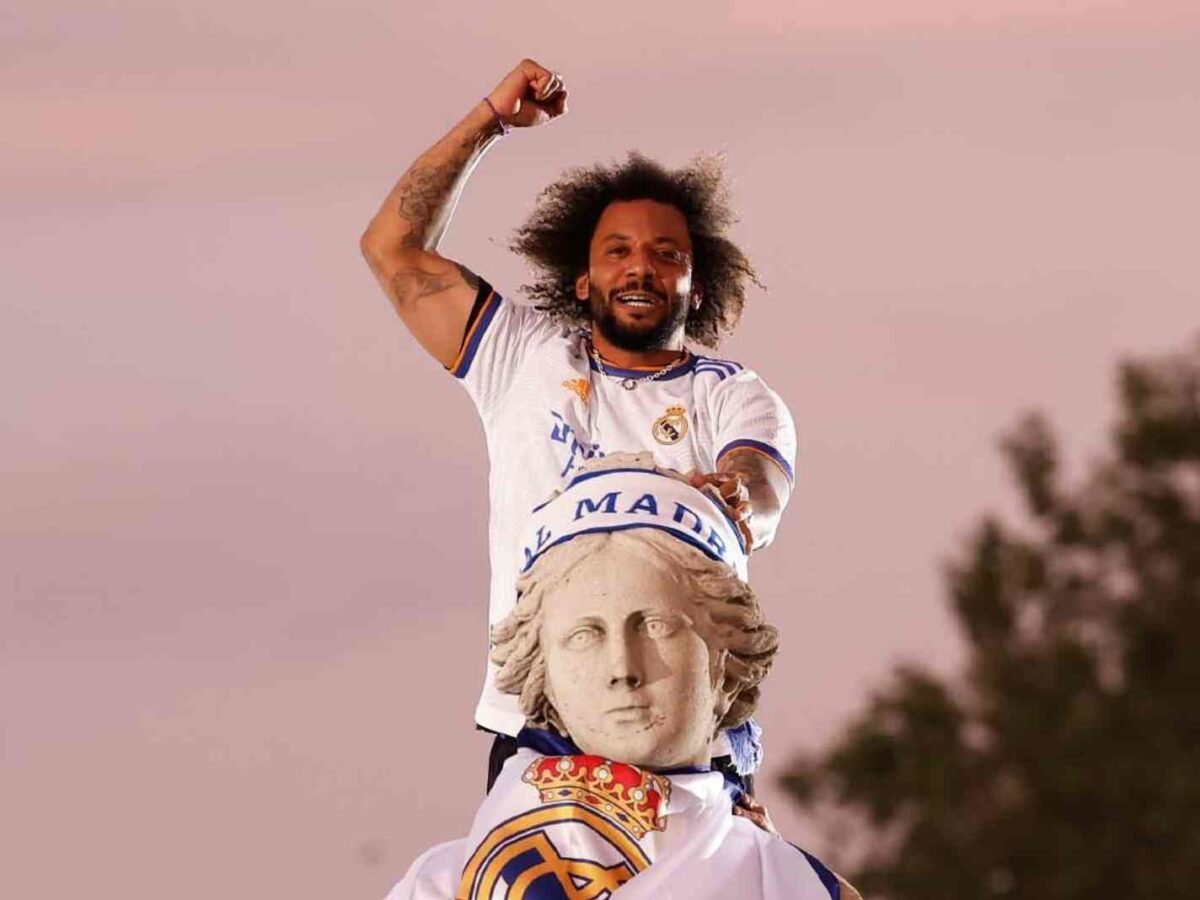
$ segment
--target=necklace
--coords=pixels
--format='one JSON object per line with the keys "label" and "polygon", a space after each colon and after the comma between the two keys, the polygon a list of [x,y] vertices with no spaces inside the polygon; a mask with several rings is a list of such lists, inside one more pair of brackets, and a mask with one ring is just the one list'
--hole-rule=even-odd
{"label": "necklace", "polygon": [[[637,378],[629,376],[621,377],[620,384],[626,390],[631,391],[636,389],[639,383],[654,381],[680,366],[688,359],[689,355],[685,349],[682,356],[651,374]],[[602,375],[610,377],[619,377],[607,370],[595,346],[589,339],[588,343],[591,355]]]}

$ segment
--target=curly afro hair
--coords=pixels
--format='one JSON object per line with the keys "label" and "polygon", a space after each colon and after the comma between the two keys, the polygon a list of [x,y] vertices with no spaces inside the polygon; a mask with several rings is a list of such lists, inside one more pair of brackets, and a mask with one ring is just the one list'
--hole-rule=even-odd
{"label": "curly afro hair", "polygon": [[744,307],[747,282],[763,287],[748,257],[724,235],[735,218],[730,206],[722,159],[716,156],[696,156],[687,167],[672,171],[633,151],[624,163],[571,168],[541,192],[531,216],[515,233],[510,249],[524,257],[533,267],[535,280],[521,289],[539,307],[557,318],[580,325],[591,322],[587,305],[579,302],[574,294],[576,278],[588,268],[590,242],[602,212],[611,202],[646,199],[672,205],[684,214],[693,246],[693,286],[702,298],[699,308],[688,313],[685,336],[707,347],[715,347],[738,326]]}

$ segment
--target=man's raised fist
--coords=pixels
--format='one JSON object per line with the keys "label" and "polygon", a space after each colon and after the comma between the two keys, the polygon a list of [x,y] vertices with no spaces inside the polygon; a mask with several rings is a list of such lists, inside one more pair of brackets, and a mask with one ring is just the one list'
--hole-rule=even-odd
{"label": "man's raised fist", "polygon": [[567,112],[567,93],[561,76],[530,59],[524,59],[513,69],[487,97],[495,111],[504,123],[517,127],[527,127],[545,124]]}

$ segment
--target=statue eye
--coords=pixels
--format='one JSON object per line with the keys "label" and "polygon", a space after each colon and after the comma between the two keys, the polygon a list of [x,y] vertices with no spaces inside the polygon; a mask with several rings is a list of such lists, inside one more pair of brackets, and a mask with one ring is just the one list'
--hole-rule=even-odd
{"label": "statue eye", "polygon": [[654,639],[663,639],[669,637],[677,631],[679,624],[678,620],[663,618],[647,618],[643,623],[643,630],[646,635]]}
{"label": "statue eye", "polygon": [[600,639],[600,631],[595,625],[587,625],[574,629],[568,633],[565,639],[564,643],[568,648],[575,649],[583,649],[593,644]]}

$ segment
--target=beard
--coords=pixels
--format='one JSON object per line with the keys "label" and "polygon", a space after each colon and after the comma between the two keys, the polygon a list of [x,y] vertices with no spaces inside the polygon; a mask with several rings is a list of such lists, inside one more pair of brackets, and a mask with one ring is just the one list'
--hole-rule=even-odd
{"label": "beard", "polygon": [[[625,351],[636,352],[663,349],[686,324],[688,305],[684,300],[666,301],[669,305],[667,313],[658,321],[641,325],[631,325],[621,322],[615,314],[616,294],[629,288],[614,289],[607,299],[593,285],[589,290],[589,307],[594,328],[612,345]],[[665,300],[658,290],[648,291]]]}

